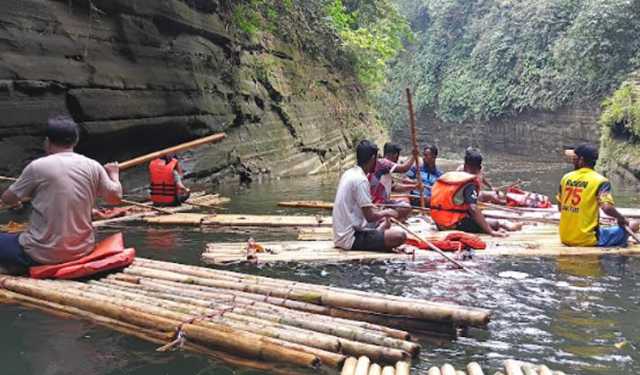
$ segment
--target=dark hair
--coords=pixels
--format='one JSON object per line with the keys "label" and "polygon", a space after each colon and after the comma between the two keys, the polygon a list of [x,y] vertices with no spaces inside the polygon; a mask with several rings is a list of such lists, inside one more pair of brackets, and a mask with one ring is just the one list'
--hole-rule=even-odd
{"label": "dark hair", "polygon": [[57,116],[49,118],[46,132],[46,136],[49,140],[50,143],[61,146],[71,146],[75,145],[79,137],[79,131],[78,126],[73,119],[67,116]]}
{"label": "dark hair", "polygon": [[482,165],[483,158],[482,155],[479,150],[478,150],[474,148],[470,147],[465,150],[464,164],[470,166],[480,168]]}
{"label": "dark hair", "polygon": [[437,157],[438,155],[438,150],[437,146],[433,145],[425,145],[423,149],[423,152],[427,150],[429,150],[433,157]]}
{"label": "dark hair", "polygon": [[385,143],[384,148],[383,146],[384,153],[385,155],[398,154],[401,152],[402,148],[398,145],[394,143]]}
{"label": "dark hair", "polygon": [[357,145],[356,149],[357,163],[360,166],[364,166],[368,161],[377,156],[379,150],[377,145],[367,140],[363,140]]}
{"label": "dark hair", "polygon": [[599,157],[599,153],[597,147],[593,145],[587,144],[583,144],[579,146],[573,151],[578,157],[582,157],[587,165],[591,167],[595,166]]}

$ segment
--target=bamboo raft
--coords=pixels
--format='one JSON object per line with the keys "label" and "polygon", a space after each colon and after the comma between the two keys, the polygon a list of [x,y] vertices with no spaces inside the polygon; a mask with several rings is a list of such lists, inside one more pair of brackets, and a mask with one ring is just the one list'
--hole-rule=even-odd
{"label": "bamboo raft", "polygon": [[260,215],[239,215],[221,214],[211,215],[192,213],[178,213],[173,215],[169,215],[149,217],[145,217],[144,221],[151,224],[164,225],[206,226],[235,227],[290,227],[294,228],[301,227],[332,227],[332,217],[310,216],[282,216]]}
{"label": "bamboo raft", "polygon": [[389,364],[410,360],[418,354],[421,346],[414,341],[410,332],[444,332],[459,326],[486,327],[491,316],[488,310],[387,295],[309,284],[140,258],[121,272],[88,282],[39,280],[8,276],[0,278],[0,301],[17,303],[26,306],[71,317],[86,319],[153,342],[167,344],[160,349],[168,350],[178,345],[223,359],[230,359],[244,365],[261,365],[257,361],[276,362],[305,367],[326,366],[339,370],[348,356],[365,356],[378,363]]}
{"label": "bamboo raft", "polygon": [[[520,361],[512,359],[508,359],[503,362],[503,371],[494,372],[494,375],[565,375],[564,372],[551,370],[545,365],[537,365],[532,363]],[[465,370],[458,370],[450,364],[445,364],[439,367],[435,366],[429,368],[426,374],[431,375],[484,375],[485,373],[477,362],[471,362],[466,366]]]}
{"label": "bamboo raft", "polygon": [[333,203],[324,201],[285,201],[283,202],[279,202],[278,205],[279,207],[294,208],[305,208],[318,209],[322,209],[333,210]]}
{"label": "bamboo raft", "polygon": [[[290,262],[329,263],[359,261],[373,262],[394,260],[399,261],[421,261],[439,259],[439,255],[431,251],[420,250],[410,247],[400,247],[401,253],[383,252],[347,251],[335,248],[332,241],[325,238],[331,236],[331,230],[327,231],[323,228],[306,228],[301,230],[305,240],[314,235],[318,241],[292,241],[259,243],[265,250],[248,259],[247,252],[247,243],[208,243],[201,260],[208,265],[226,265],[242,263],[268,263]],[[568,247],[560,243],[556,227],[552,225],[540,225],[542,226],[525,227],[524,231],[511,233],[507,238],[497,238],[484,235],[479,235],[487,244],[487,249],[474,251],[474,256],[570,256],[615,254],[622,255],[640,254],[640,245],[631,243],[628,247],[610,248],[586,247]],[[434,232],[427,234],[420,234],[428,240],[436,240],[444,238],[447,232]]]}
{"label": "bamboo raft", "polygon": [[[172,213],[178,213],[206,207],[211,208],[215,208],[229,202],[231,200],[225,197],[221,197],[217,194],[201,194],[195,194],[186,202],[180,206],[172,207],[164,207],[163,210],[166,210]],[[139,206],[135,207],[140,211],[121,217],[103,220],[97,220],[93,222],[93,227],[98,227],[115,223],[129,222],[143,220],[146,218],[155,217],[163,214],[154,210],[153,208],[145,209]],[[152,206],[151,201],[143,204],[143,205]],[[129,208],[134,206],[125,206]]]}
{"label": "bamboo raft", "polygon": [[375,363],[369,358],[365,356],[361,356],[360,358],[352,357],[347,358],[341,370],[341,375],[410,375],[410,363],[406,361],[399,361],[393,366],[389,365],[389,366],[382,365]]}

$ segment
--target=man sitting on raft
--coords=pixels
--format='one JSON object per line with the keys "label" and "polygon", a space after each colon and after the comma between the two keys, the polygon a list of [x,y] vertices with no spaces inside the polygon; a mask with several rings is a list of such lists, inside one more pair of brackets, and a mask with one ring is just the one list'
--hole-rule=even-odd
{"label": "man sitting on raft", "polygon": [[[424,145],[423,152],[422,164],[420,167],[420,175],[423,185],[423,196],[428,207],[430,200],[433,186],[438,178],[439,178],[444,174],[436,165],[438,154],[438,148],[434,145]],[[406,182],[414,182],[417,178],[417,167],[413,166],[410,171],[406,175],[407,179]],[[415,197],[420,195],[419,190],[413,190],[412,193],[413,196],[412,203],[418,205],[419,201]]]}
{"label": "man sitting on raft", "polygon": [[456,230],[473,233],[484,233],[498,237],[506,236],[505,231],[513,231],[520,230],[523,225],[497,220],[486,219],[477,205],[481,186],[482,156],[479,151],[472,149],[466,149],[463,171],[447,172],[437,180],[432,189],[431,206],[431,216],[440,230]]}
{"label": "man sitting on raft", "polygon": [[407,236],[401,229],[391,228],[387,218],[398,218],[398,212],[393,209],[378,209],[374,206],[370,192],[370,184],[366,175],[374,170],[378,153],[378,146],[364,139],[358,145],[356,150],[357,160],[357,165],[346,171],[342,176],[339,183],[333,209],[333,233],[335,246],[347,250],[357,250],[374,251],[391,250],[405,242]]}
{"label": "man sitting on raft", "polygon": [[[626,227],[636,232],[640,226],[639,222],[629,222],[615,207],[611,191],[611,185],[607,179],[594,170],[599,155],[596,147],[591,145],[581,145],[572,152],[574,171],[567,174],[561,180],[558,198],[558,208],[561,214],[559,230],[561,242],[568,246],[583,246],[590,247],[594,246],[607,247],[626,246],[629,236]],[[600,209],[609,216],[614,218],[618,225],[607,227],[600,227]]]}
{"label": "man sitting on raft", "polygon": [[122,189],[119,179],[119,168],[116,162],[101,166],[98,162],[73,152],[79,138],[78,125],[70,117],[56,117],[48,121],[44,146],[47,156],[35,160],[26,167],[19,178],[1,196],[2,203],[11,206],[19,205],[23,201],[30,199],[33,208],[28,229],[20,234],[0,234],[0,265],[12,272],[23,272],[25,268],[41,264],[60,264],[80,258],[90,253],[94,248],[95,238],[91,215],[96,198],[100,196],[110,204],[119,204],[122,196]]}
{"label": "man sitting on raft", "polygon": [[190,196],[190,190],[186,188],[182,181],[184,173],[180,165],[179,161],[175,155],[166,155],[152,161],[149,166],[150,186],[150,198],[154,205],[159,206],[178,206],[185,202]]}
{"label": "man sitting on raft", "polygon": [[405,173],[413,166],[413,161],[410,157],[402,163],[398,163],[401,150],[401,147],[392,143],[386,143],[383,149],[384,153],[383,158],[378,159],[372,173],[368,174],[368,178],[370,182],[372,198],[373,203],[387,205],[387,207],[393,207],[400,215],[399,219],[402,221],[406,220],[411,214],[411,208],[410,203],[406,200],[391,200],[391,194],[395,187],[393,182],[392,173]]}

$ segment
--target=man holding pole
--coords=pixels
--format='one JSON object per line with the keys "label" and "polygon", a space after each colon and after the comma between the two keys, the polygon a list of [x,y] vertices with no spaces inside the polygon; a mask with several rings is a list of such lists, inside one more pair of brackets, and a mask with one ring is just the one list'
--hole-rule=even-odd
{"label": "man holding pole", "polygon": [[52,117],[48,122],[44,147],[48,155],[33,161],[24,170],[19,178],[1,196],[2,203],[11,206],[19,205],[24,200],[30,199],[33,207],[29,228],[21,234],[0,234],[0,265],[13,270],[21,270],[39,264],[60,264],[83,257],[94,249],[95,237],[92,224],[91,213],[97,197],[102,197],[110,204],[119,204],[122,196],[122,189],[119,179],[119,167],[117,163],[112,163],[102,166],[97,162],[74,152],[79,136],[78,126],[70,117]]}
{"label": "man holding pole", "polygon": [[[607,179],[594,170],[599,155],[596,146],[584,144],[569,152],[574,166],[574,171],[567,174],[561,179],[558,197],[558,208],[561,214],[559,230],[561,242],[568,246],[593,246],[608,247],[627,246],[629,234],[633,235],[640,226],[638,222],[629,222],[615,207],[611,191],[611,185]],[[616,220],[618,225],[607,227],[600,227],[600,209],[606,214]]]}
{"label": "man holding pole", "polygon": [[345,172],[340,179],[333,208],[333,234],[335,246],[347,250],[357,250],[374,251],[391,250],[405,243],[406,237],[405,231],[395,228],[390,228],[389,218],[397,218],[399,214],[395,209],[378,209],[374,206],[370,192],[370,184],[367,178],[367,174],[373,172],[378,155],[378,146],[364,139],[356,147],[357,165]]}

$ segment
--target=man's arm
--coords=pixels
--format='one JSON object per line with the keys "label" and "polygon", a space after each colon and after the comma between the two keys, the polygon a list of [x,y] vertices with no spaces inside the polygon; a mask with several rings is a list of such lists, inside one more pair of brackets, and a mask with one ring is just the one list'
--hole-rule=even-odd
{"label": "man's arm", "polygon": [[379,210],[373,206],[368,206],[362,208],[363,213],[366,220],[371,223],[375,223],[383,219],[388,218],[398,218],[398,212],[392,209]]}
{"label": "man's arm", "polygon": [[37,169],[32,162],[23,171],[17,180],[4,192],[0,198],[3,204],[12,207],[19,206],[22,202],[32,198],[38,184],[37,172],[36,171]]}
{"label": "man's arm", "polygon": [[100,169],[100,184],[99,195],[109,204],[116,205],[121,203],[122,195],[122,187],[119,178],[119,166],[117,162],[115,163],[109,163]]}
{"label": "man's arm", "polygon": [[616,208],[613,204],[609,203],[605,203],[600,205],[600,207],[605,214],[611,217],[615,218],[619,226],[624,227],[622,228],[629,226],[629,222]]}
{"label": "man's arm", "polygon": [[2,195],[0,199],[2,204],[3,205],[8,206],[10,207],[19,205],[21,202],[18,196],[9,189],[7,189]]}
{"label": "man's arm", "polygon": [[404,162],[400,164],[399,162],[396,166],[396,167],[393,172],[396,173],[405,173],[411,170],[411,169],[414,164],[414,159],[412,158],[407,158]]}

